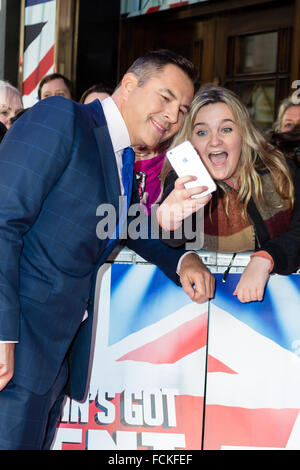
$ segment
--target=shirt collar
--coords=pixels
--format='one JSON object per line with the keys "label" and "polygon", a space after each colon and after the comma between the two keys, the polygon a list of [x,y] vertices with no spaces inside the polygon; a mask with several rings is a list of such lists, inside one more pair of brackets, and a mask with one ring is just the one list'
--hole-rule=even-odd
{"label": "shirt collar", "polygon": [[130,146],[130,140],[128,131],[123,118],[116,104],[112,98],[109,97],[104,99],[101,103],[106,120],[113,148],[115,153],[122,151],[126,147]]}

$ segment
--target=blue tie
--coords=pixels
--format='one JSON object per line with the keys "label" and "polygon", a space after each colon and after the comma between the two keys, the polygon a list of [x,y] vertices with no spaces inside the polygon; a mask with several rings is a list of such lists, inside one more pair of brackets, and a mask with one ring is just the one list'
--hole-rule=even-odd
{"label": "blue tie", "polygon": [[128,202],[127,206],[127,210],[128,208],[131,197],[132,186],[133,176],[133,168],[135,159],[135,155],[133,149],[130,147],[128,147],[124,149],[122,156],[122,164],[123,162],[122,171],[122,181],[124,189],[124,196],[127,196],[127,202]]}
{"label": "blue tie", "polygon": [[124,223],[128,210],[131,198],[133,177],[133,170],[135,158],[135,154],[131,147],[128,147],[124,149],[122,156],[122,182],[124,190],[124,202],[118,225],[115,230],[109,241],[107,246],[114,240],[119,237],[120,230]]}

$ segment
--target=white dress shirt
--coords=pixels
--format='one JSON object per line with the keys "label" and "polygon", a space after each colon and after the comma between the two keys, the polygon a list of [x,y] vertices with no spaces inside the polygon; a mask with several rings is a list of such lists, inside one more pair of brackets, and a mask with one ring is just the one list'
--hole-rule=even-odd
{"label": "white dress shirt", "polygon": [[122,154],[124,149],[130,146],[130,139],[128,131],[122,116],[117,106],[112,98],[108,97],[101,102],[112,144],[116,159],[121,189],[121,193],[124,194],[124,191],[122,181]]}

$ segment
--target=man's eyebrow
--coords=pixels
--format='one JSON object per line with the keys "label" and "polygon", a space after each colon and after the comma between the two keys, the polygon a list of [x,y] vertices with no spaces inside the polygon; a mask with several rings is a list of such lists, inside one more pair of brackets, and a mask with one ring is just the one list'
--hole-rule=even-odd
{"label": "man's eyebrow", "polygon": [[164,88],[159,90],[162,92],[164,92],[169,94],[169,96],[170,94],[172,98],[177,99],[177,98],[173,91],[169,89]]}
{"label": "man's eyebrow", "polygon": [[[162,89],[159,91],[163,92],[168,93],[172,98],[176,100],[177,98],[173,91],[169,89]],[[185,108],[188,113],[190,110],[190,106],[188,105],[182,104],[181,106]]]}

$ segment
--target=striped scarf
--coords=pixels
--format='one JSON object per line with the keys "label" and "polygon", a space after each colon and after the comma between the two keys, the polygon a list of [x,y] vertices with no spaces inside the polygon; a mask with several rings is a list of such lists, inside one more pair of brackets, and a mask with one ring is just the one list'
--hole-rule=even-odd
{"label": "striped scarf", "polygon": [[[223,182],[224,191],[220,188],[214,193],[210,204],[205,207],[204,216],[204,244],[202,249],[216,252],[231,253],[247,251],[254,251],[257,247],[256,232],[254,224],[251,219],[251,215],[248,207],[248,218],[243,218],[241,214],[241,209],[237,199],[238,195],[237,191]],[[283,201],[276,191],[272,178],[268,172],[265,172],[261,175],[264,198],[269,203],[264,205],[263,201],[257,201],[254,195],[252,197],[254,204],[264,223],[270,239],[288,231],[291,217],[291,211]]]}

